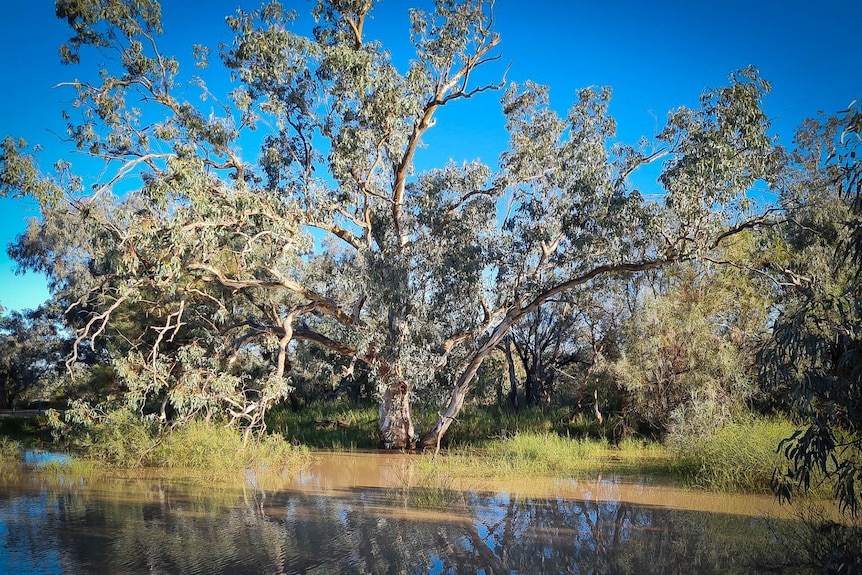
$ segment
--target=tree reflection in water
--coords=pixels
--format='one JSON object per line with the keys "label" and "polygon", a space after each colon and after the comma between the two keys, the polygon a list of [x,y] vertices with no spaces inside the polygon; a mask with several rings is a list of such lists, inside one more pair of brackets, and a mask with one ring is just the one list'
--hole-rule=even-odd
{"label": "tree reflection in water", "polygon": [[360,488],[325,492],[218,490],[162,481],[127,481],[114,487],[73,485],[49,486],[45,481],[0,486],[0,572],[29,573],[452,573],[757,573],[757,563],[777,552],[765,519],[636,505],[618,501],[525,498],[506,494],[453,492],[447,509],[415,509],[399,490]]}

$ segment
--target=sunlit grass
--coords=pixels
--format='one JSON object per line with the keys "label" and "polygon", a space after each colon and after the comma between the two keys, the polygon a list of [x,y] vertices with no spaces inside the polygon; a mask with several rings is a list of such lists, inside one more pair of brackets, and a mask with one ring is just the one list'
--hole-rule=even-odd
{"label": "sunlit grass", "polygon": [[785,419],[757,417],[752,417],[728,423],[710,433],[698,436],[682,435],[671,437],[668,443],[673,459],[673,471],[685,479],[689,485],[717,491],[769,492],[773,469],[786,463],[783,456],[777,449],[781,440],[790,437],[795,429],[793,423]]}
{"label": "sunlit grass", "polygon": [[126,410],[117,410],[103,421],[70,438],[76,456],[103,468],[137,468],[146,467],[170,469],[205,470],[209,472],[230,474],[249,469],[255,470],[293,468],[298,469],[307,465],[311,458],[308,449],[288,443],[281,435],[267,434],[244,443],[243,431],[217,422],[191,421],[172,430],[160,429],[157,422],[145,421]]}
{"label": "sunlit grass", "polygon": [[304,448],[291,445],[280,436],[266,435],[247,444],[243,443],[242,433],[235,429],[196,420],[180,427],[167,436],[150,451],[144,454],[142,463],[149,467],[221,470],[235,471],[239,470],[268,468],[273,469],[306,465],[310,457],[309,451]]}
{"label": "sunlit grass", "polygon": [[20,460],[22,452],[22,446],[18,441],[5,437],[0,437],[0,463],[6,464]]}
{"label": "sunlit grass", "polygon": [[669,469],[670,456],[667,450],[656,444],[628,440],[612,448],[606,439],[574,439],[554,433],[541,433],[527,432],[490,441],[481,449],[463,447],[440,453],[437,459],[448,472],[459,477],[480,477],[492,476],[496,478],[521,477],[527,475],[565,477],[578,477],[600,473],[610,473],[623,475],[644,474],[666,474]]}

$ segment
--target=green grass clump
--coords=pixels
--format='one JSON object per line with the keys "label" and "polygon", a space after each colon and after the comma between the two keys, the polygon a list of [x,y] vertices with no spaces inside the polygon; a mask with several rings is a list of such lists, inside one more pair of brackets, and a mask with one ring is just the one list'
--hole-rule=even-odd
{"label": "green grass clump", "polygon": [[795,429],[793,423],[785,419],[758,417],[751,417],[725,424],[712,432],[698,436],[686,435],[672,435],[667,441],[673,457],[673,469],[691,485],[712,490],[728,491],[769,492],[773,470],[784,462],[783,455],[777,451],[780,441],[791,436]]}
{"label": "green grass clump", "polygon": [[[461,446],[482,447],[493,443],[500,439],[525,434],[553,434],[561,429],[560,422],[565,416],[555,413],[547,414],[538,408],[527,408],[516,412],[507,408],[494,405],[472,405],[462,411],[443,439],[444,444],[450,446]],[[435,411],[431,415],[426,427],[430,427],[437,419]]]}
{"label": "green grass clump", "polygon": [[151,420],[143,420],[130,410],[120,408],[110,413],[104,420],[87,427],[81,426],[75,433],[68,436],[72,448],[87,459],[105,464],[123,467],[139,465],[144,454],[152,447],[158,434],[158,424]]}
{"label": "green grass clump", "polygon": [[582,462],[595,459],[597,452],[607,452],[608,445],[606,440],[593,440],[589,439],[577,440],[562,437],[552,433],[520,433],[507,439],[492,443],[488,449],[488,456],[505,469],[518,473],[533,473],[541,475],[552,474],[567,474],[578,469],[578,465]]}
{"label": "green grass clump", "polygon": [[19,461],[22,453],[22,446],[18,441],[5,437],[0,437],[0,463],[6,464]]}
{"label": "green grass clump", "polygon": [[241,431],[201,421],[193,421],[173,431],[144,456],[143,463],[151,467],[195,469],[214,469],[230,471],[264,467],[272,469],[304,465],[310,457],[306,449],[293,446],[278,435],[266,435],[244,446]]}
{"label": "green grass clump", "polygon": [[479,477],[491,475],[498,478],[530,475],[541,476],[576,477],[594,473],[643,474],[666,474],[668,470],[668,454],[661,446],[632,440],[624,442],[613,448],[606,439],[581,438],[575,439],[548,432],[542,433],[527,432],[490,441],[481,449],[463,447],[440,453],[438,460],[453,475],[459,477]]}
{"label": "green grass clump", "polygon": [[304,465],[310,457],[307,450],[292,445],[279,435],[266,435],[253,439],[247,445],[243,441],[243,430],[225,427],[221,422],[190,421],[171,430],[160,427],[157,421],[142,419],[127,409],[118,409],[99,422],[86,427],[79,428],[71,440],[77,454],[89,461],[105,466],[124,468],[141,466],[149,467],[234,471],[250,468],[280,468]]}

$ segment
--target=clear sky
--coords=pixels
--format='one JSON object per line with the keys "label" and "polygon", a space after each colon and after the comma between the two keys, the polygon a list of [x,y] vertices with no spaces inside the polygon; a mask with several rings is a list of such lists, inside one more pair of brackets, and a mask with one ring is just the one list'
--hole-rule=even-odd
{"label": "clear sky", "polygon": [[[779,140],[790,145],[796,125],[820,111],[834,114],[862,95],[861,2],[857,0],[730,0],[711,2],[620,0],[611,3],[581,0],[496,0],[496,28],[501,35],[500,61],[492,71],[518,83],[528,79],[551,86],[552,103],[563,113],[579,88],[594,85],[614,88],[610,112],[617,119],[619,139],[632,144],[659,131],[669,110],[682,105],[694,106],[704,89],[725,84],[729,73],[753,64],[774,87],[765,106]],[[59,138],[65,128],[59,112],[72,98],[71,90],[53,86],[72,79],[92,77],[95,62],[86,60],[80,68],[59,65],[58,46],[70,35],[65,24],[54,17],[54,4],[48,0],[0,0],[0,67],[4,80],[0,95],[0,138],[11,135],[45,147],[41,162],[45,167],[62,157],[78,165],[83,161]],[[419,157],[423,167],[447,161],[480,158],[493,166],[506,144],[498,92],[477,98],[458,109],[443,110],[426,140],[428,146]],[[192,43],[211,45],[231,40],[223,18],[241,4],[248,11],[261,3],[238,0],[164,0],[163,7],[165,34],[162,50],[189,63]],[[16,275],[4,247],[25,229],[27,219],[38,215],[32,202],[0,198],[0,304],[7,309],[35,308],[48,297],[44,279],[34,274]],[[397,63],[409,60],[408,6],[430,7],[428,0],[383,0],[365,29],[368,37],[382,37],[390,46]],[[310,0],[284,0],[284,4],[306,16],[314,3]],[[637,182],[647,194],[653,182]],[[247,160],[254,157],[255,149],[242,151]],[[190,62],[183,70],[195,73]]]}

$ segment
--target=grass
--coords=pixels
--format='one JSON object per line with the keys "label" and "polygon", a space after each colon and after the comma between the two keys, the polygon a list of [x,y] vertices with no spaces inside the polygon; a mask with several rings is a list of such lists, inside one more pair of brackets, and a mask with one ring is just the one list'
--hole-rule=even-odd
{"label": "grass", "polygon": [[311,458],[308,450],[291,444],[278,435],[265,435],[244,445],[242,430],[226,427],[219,422],[192,421],[167,433],[159,427],[158,422],[141,420],[136,414],[122,409],[110,413],[105,421],[78,431],[72,439],[71,446],[77,455],[99,466],[116,468],[149,467],[169,469],[202,470],[231,473],[246,470],[297,468],[307,465]]}
{"label": "grass", "polygon": [[6,464],[20,460],[22,452],[22,447],[21,443],[8,437],[0,437],[0,464]]}
{"label": "grass", "polygon": [[[416,468],[404,483],[410,497],[426,497],[430,506],[448,487],[449,478],[546,476],[581,477],[587,474],[649,475],[677,479],[692,487],[729,492],[769,492],[773,469],[783,463],[782,455],[775,450],[779,442],[792,434],[795,428],[789,420],[753,416],[725,424],[713,432],[696,435],[671,435],[663,444],[630,438],[614,443],[605,438],[613,434],[584,418],[571,422],[563,409],[547,413],[535,408],[517,412],[495,406],[469,406],[444,436],[444,447],[430,469]],[[146,424],[133,414],[121,412],[112,414],[111,423],[78,438],[84,456],[103,465],[122,467],[141,465],[150,467],[234,471],[246,469],[301,467],[311,459],[309,449],[351,450],[377,448],[378,405],[373,402],[312,402],[297,413],[284,409],[271,410],[267,419],[269,433],[249,446],[243,446],[240,432],[216,424],[192,423],[159,440],[157,424]],[[418,430],[428,429],[436,418],[436,411],[414,412]],[[43,433],[43,422],[15,422],[18,433]],[[0,443],[0,458],[13,457],[20,445],[7,438]]]}
{"label": "grass", "polygon": [[231,428],[195,421],[175,430],[145,456],[143,463],[150,467],[238,471],[246,469],[260,469],[264,468],[277,469],[303,466],[309,462],[310,454],[307,449],[294,446],[275,435],[267,435],[244,446],[241,432]]}
{"label": "grass", "polygon": [[783,456],[776,451],[780,440],[791,436],[796,427],[787,419],[759,417],[749,417],[738,421],[727,423],[711,433],[700,436],[672,436],[667,443],[673,458],[673,472],[686,480],[689,485],[716,491],[769,492],[773,470],[784,462]]}
{"label": "grass", "polygon": [[[515,412],[510,409],[497,406],[470,406],[464,409],[443,438],[443,445],[450,447],[486,447],[504,438],[512,437],[522,434],[546,434],[563,431],[564,415],[560,412],[545,413],[540,408],[530,408]],[[427,412],[422,422],[422,429],[429,429],[436,421],[437,412]]]}
{"label": "grass", "polygon": [[[450,428],[443,441],[444,450],[438,456],[436,465],[453,477],[466,478],[492,475],[503,478],[530,475],[576,477],[598,473],[659,476],[680,480],[690,487],[727,492],[769,492],[773,469],[783,461],[776,448],[780,440],[790,436],[795,429],[789,420],[753,416],[724,425],[714,432],[697,436],[671,436],[665,443],[631,438],[611,443],[613,421],[601,426],[587,417],[569,421],[568,412],[562,409],[547,413],[535,407],[517,412],[496,406],[469,406]],[[377,404],[340,401],[311,403],[298,413],[274,411],[268,421],[270,429],[311,448],[334,449],[361,449],[377,447]],[[436,417],[436,411],[414,413],[418,429],[429,429]]]}
{"label": "grass", "polygon": [[670,468],[670,457],[668,452],[658,444],[635,441],[625,441],[615,447],[610,446],[607,440],[590,438],[574,439],[551,432],[523,432],[504,438],[499,438],[488,442],[480,449],[465,447],[457,448],[441,453],[438,459],[448,472],[459,477],[480,477],[511,478],[534,475],[539,476],[578,477],[599,473],[665,475]]}

